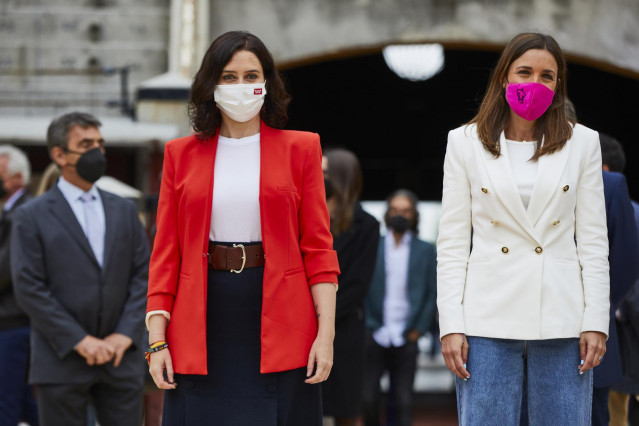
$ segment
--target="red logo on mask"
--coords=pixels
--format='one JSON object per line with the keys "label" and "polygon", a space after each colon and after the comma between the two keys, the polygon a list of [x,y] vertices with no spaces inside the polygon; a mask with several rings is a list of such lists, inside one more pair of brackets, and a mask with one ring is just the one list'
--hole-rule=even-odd
{"label": "red logo on mask", "polygon": [[260,95],[262,94],[262,90],[261,88],[257,88],[255,89],[254,90],[254,95]]}

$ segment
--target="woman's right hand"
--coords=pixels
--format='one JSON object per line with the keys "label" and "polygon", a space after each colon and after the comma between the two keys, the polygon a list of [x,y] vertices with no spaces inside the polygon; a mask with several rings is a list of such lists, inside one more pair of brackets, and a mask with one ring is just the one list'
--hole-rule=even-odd
{"label": "woman's right hand", "polygon": [[447,368],[451,371],[458,377],[463,380],[470,378],[470,375],[466,369],[465,365],[466,365],[469,346],[465,335],[461,333],[452,333],[441,337],[442,351]]}
{"label": "woman's right hand", "polygon": [[[174,374],[171,356],[168,348],[150,354],[149,371],[156,385],[160,389],[175,389],[177,385],[174,380]],[[168,381],[165,379],[164,374],[165,369]]]}

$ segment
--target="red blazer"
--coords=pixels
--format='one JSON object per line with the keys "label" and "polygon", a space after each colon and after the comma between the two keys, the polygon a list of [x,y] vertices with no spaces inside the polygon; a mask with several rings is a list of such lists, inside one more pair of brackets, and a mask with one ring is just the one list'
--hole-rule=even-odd
{"label": "red blazer", "polygon": [[[318,134],[273,129],[262,123],[260,139],[261,148],[260,207],[262,236],[265,253],[261,323],[261,373],[287,370],[306,366],[311,346],[317,335],[317,322],[309,286],[321,282],[337,283],[339,268],[336,254],[332,247],[321,162],[321,148]],[[207,292],[207,254],[211,214],[215,157],[218,134],[204,141],[190,136],[169,141],[165,148],[163,174],[157,216],[157,232],[150,264],[147,311],[164,310],[171,313],[167,336],[175,372],[185,374],[207,374],[206,320]]]}

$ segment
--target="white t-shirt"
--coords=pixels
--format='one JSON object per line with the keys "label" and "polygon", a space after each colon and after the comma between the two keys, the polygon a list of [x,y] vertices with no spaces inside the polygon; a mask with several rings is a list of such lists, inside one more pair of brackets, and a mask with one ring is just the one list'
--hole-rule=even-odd
{"label": "white t-shirt", "polygon": [[538,161],[529,161],[534,154],[536,149],[536,142],[522,142],[506,140],[509,160],[510,160],[511,172],[517,187],[518,187],[524,207],[527,209],[531,197],[537,174],[538,165]]}
{"label": "white t-shirt", "polygon": [[237,139],[219,136],[214,171],[211,224],[209,237],[211,241],[224,242],[256,242],[262,240],[260,216],[259,191],[260,179],[260,134]]}

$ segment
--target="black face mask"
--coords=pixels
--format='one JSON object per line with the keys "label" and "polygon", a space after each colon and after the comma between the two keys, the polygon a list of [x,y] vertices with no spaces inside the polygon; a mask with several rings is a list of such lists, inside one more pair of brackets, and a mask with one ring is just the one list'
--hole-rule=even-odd
{"label": "black face mask", "polygon": [[332,183],[331,183],[330,179],[324,178],[325,189],[326,195],[326,199],[327,199],[331,198],[334,192]]}
{"label": "black face mask", "polygon": [[401,215],[396,215],[389,218],[387,222],[387,227],[400,234],[404,233],[408,230],[410,223],[408,219]]}
{"label": "black face mask", "polygon": [[[106,158],[100,148],[93,148],[81,154],[81,155],[75,165],[78,175],[87,182],[93,183],[105,174],[106,166]],[[77,151],[66,150],[69,152],[79,154]]]}
{"label": "black face mask", "polygon": [[2,178],[0,178],[0,199],[4,198],[7,194],[7,192],[4,187],[4,182]]}

